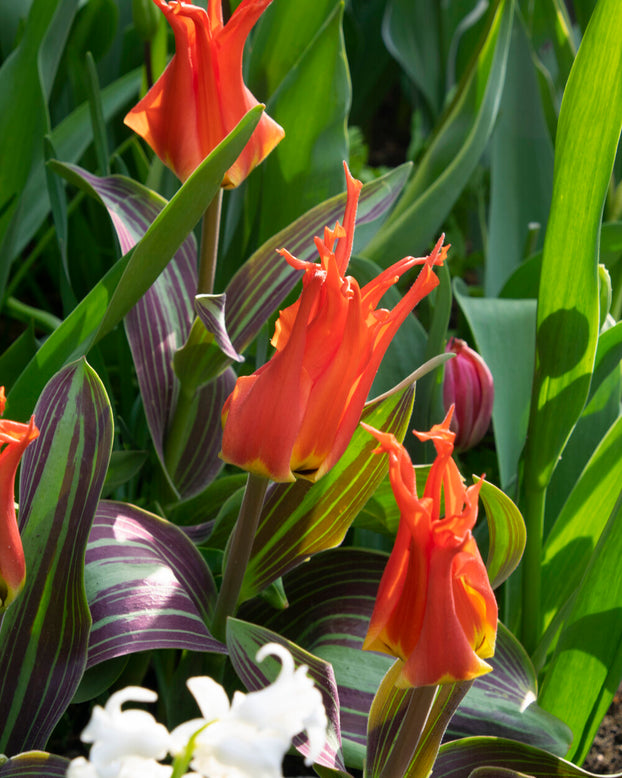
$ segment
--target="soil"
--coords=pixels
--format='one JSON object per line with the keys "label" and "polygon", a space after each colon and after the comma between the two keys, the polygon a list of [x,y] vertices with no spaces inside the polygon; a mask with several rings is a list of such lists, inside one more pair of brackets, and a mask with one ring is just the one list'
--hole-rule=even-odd
{"label": "soil", "polygon": [[609,775],[616,772],[622,771],[622,685],[616,694],[596,736],[591,750],[584,764],[584,768],[599,775]]}

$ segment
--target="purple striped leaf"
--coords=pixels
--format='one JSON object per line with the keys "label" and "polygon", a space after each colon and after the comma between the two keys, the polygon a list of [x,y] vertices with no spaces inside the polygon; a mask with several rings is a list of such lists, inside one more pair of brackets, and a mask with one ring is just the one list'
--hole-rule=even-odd
{"label": "purple striped leaf", "polygon": [[[359,425],[345,453],[329,473],[313,485],[301,480],[291,484],[276,484],[269,491],[264,505],[242,589],[241,599],[252,597],[283,574],[314,554],[340,544],[357,514],[374,492],[388,471],[388,460],[373,453],[377,445],[376,440]],[[414,397],[414,383],[401,390],[370,403],[363,410],[361,420],[381,430],[393,433],[399,440],[403,440],[411,415]]]}
{"label": "purple striped leaf", "polygon": [[[239,617],[265,626],[332,664],[336,674],[342,711],[341,726],[344,754],[347,764],[362,767],[365,750],[368,715],[374,694],[393,661],[391,656],[361,650],[375,602],[376,593],[387,559],[385,554],[342,547],[322,553],[284,576],[283,582],[289,606],[284,612],[275,612],[259,599],[243,604]],[[499,625],[496,654],[490,661],[494,671],[476,680],[451,721],[450,734],[454,737],[475,733],[507,736],[543,747],[556,753],[564,753],[568,746],[569,733],[566,725],[537,706],[535,672],[527,656],[518,642],[503,625]]]}
{"label": "purple striped leaf", "polygon": [[[318,764],[341,771],[346,771],[341,755],[341,739],[339,719],[339,699],[332,667],[327,663],[277,634],[257,625],[230,618],[227,623],[227,643],[230,659],[238,675],[251,692],[263,688],[274,681],[280,672],[280,662],[276,659],[266,659],[259,664],[256,660],[257,651],[266,643],[274,642],[284,646],[292,653],[296,667],[304,663],[309,669],[309,674],[322,695],[329,724],[325,747],[317,760]],[[307,756],[306,735],[297,735],[292,742],[303,755]],[[296,701],[292,700],[292,706],[296,706]]]}
{"label": "purple striped leaf", "polygon": [[[445,778],[469,778],[473,775],[506,776],[508,772],[495,772],[496,768],[506,771],[510,770],[519,775],[537,776],[543,778],[580,778],[589,777],[596,778],[596,775],[546,751],[526,744],[500,738],[488,737],[472,737],[441,745],[435,766],[434,773]],[[488,773],[475,772],[478,768],[492,768]],[[610,778],[622,778],[622,773],[610,774]]]}
{"label": "purple striped leaf", "polygon": [[228,336],[225,323],[225,312],[226,294],[214,295],[201,294],[195,297],[195,309],[199,318],[194,320],[188,338],[184,344],[174,355],[174,370],[186,393],[191,393],[223,372],[231,363],[244,361],[244,357],[236,351]]}
{"label": "purple striped leaf", "polygon": [[68,759],[41,751],[30,751],[11,757],[5,762],[0,764],[0,778],[63,778],[66,774],[69,763]]}
{"label": "purple striped leaf", "polygon": [[199,552],[183,531],[166,520],[131,505],[110,501],[101,501],[96,512],[86,552],[85,585],[93,622],[89,640],[87,666],[91,667],[103,661],[131,653],[158,648],[174,648],[223,653],[226,648],[211,636],[205,625],[210,618],[216,592],[212,576]]}
{"label": "purple striped leaf", "polygon": [[46,386],[35,408],[35,420],[41,434],[23,456],[20,482],[20,524],[27,565],[27,580],[20,597],[6,613],[0,629],[0,708],[3,720],[0,735],[0,751],[14,753],[43,746],[74,695],[86,666],[88,637],[91,623],[84,587],[83,574],[84,557],[88,536],[109,461],[113,434],[111,407],[101,381],[85,361],[81,360],[63,369]]}
{"label": "purple striped leaf", "polygon": [[[233,375],[225,373],[199,391],[192,403],[190,419],[201,417],[201,430],[190,429],[179,460],[170,474],[167,468],[164,455],[166,435],[178,404],[180,387],[172,366],[174,355],[187,339],[194,317],[192,305],[197,285],[197,247],[194,235],[190,234],[152,285],[125,317],[125,327],[137,375],[147,422],[157,455],[173,489],[185,499],[201,491],[221,471],[222,463],[218,458],[221,440],[220,410],[233,385]],[[130,179],[119,176],[97,177],[78,167],[66,165],[66,169],[78,180],[106,207],[114,226],[123,252],[127,253],[141,239],[167,202],[160,196]]]}

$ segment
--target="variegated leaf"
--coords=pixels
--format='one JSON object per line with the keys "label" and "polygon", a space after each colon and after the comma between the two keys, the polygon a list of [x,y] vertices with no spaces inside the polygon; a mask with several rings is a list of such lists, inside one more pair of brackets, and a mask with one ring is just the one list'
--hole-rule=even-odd
{"label": "variegated leaf", "polygon": [[[267,643],[274,642],[286,647],[292,655],[296,666],[303,664],[309,668],[309,674],[322,695],[329,724],[326,745],[317,760],[318,764],[339,770],[346,770],[341,755],[341,739],[339,717],[339,700],[333,670],[330,664],[312,655],[287,639],[262,627],[231,618],[227,621],[227,644],[231,661],[237,673],[249,690],[253,691],[263,688],[274,681],[280,672],[280,662],[275,659],[270,660],[266,659],[260,664],[256,660],[257,651]],[[303,755],[307,756],[306,736],[299,736],[294,737],[294,744]],[[296,700],[291,700],[292,705],[296,706]]]}
{"label": "variegated leaf", "polygon": [[225,647],[210,635],[205,625],[209,620],[216,593],[215,585],[211,574],[199,552],[183,531],[164,519],[128,504],[101,500],[95,515],[86,552],[85,585],[93,622],[89,640],[88,667],[130,653],[158,648],[174,648],[225,653]]}
{"label": "variegated leaf", "polygon": [[13,756],[3,763],[0,762],[0,778],[64,778],[70,761],[65,758],[41,751],[29,751]]}
{"label": "variegated leaf", "polygon": [[[246,599],[258,593],[269,584],[313,554],[339,545],[355,517],[387,472],[388,466],[387,460],[372,453],[376,445],[375,439],[359,426],[355,432],[346,452],[328,474],[312,486],[304,481],[275,485],[267,495],[244,580],[241,598]],[[393,433],[400,441],[404,437],[412,409],[415,385],[411,384],[399,392],[387,396],[366,406],[360,419],[379,429]]]}
{"label": "variegated leaf", "polygon": [[[492,587],[496,588],[508,578],[519,563],[525,546],[526,538],[526,529],[521,513],[511,499],[497,487],[484,480],[480,492],[480,497],[486,511],[489,531],[489,550],[486,564]],[[482,479],[474,478],[476,482]]]}
{"label": "variegated leaf", "polygon": [[0,708],[3,720],[0,736],[0,750],[11,753],[44,746],[51,732],[69,704],[84,672],[91,621],[84,588],[83,573],[84,556],[89,532],[109,460],[113,434],[111,409],[104,388],[96,374],[83,359],[63,369],[46,386],[35,408],[35,420],[41,434],[23,456],[20,484],[20,523],[27,564],[27,582],[19,598],[6,613],[0,629]]}

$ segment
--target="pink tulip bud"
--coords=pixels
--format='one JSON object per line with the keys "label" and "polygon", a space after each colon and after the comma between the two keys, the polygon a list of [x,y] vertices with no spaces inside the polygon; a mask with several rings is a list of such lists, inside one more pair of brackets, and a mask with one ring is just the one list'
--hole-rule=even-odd
{"label": "pink tulip bud", "polygon": [[473,447],[482,439],[488,428],[491,419],[494,396],[494,386],[492,374],[481,356],[468,346],[466,342],[457,338],[451,338],[446,347],[446,352],[453,352],[456,356],[446,363],[443,384],[443,401],[446,411],[453,403],[455,410],[451,427],[456,432],[455,447],[456,451],[464,451]]}

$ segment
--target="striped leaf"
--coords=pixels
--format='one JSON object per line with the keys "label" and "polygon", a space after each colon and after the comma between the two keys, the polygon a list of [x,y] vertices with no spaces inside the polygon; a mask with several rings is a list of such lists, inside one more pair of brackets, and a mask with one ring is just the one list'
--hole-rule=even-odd
{"label": "striped leaf", "polygon": [[64,778],[66,774],[69,763],[68,759],[41,751],[31,751],[16,755],[7,760],[4,764],[0,763],[0,778]]}
{"label": "striped leaf", "polygon": [[[346,764],[361,767],[365,748],[368,716],[374,695],[394,659],[390,656],[361,650],[375,602],[376,593],[388,557],[383,554],[341,547],[319,555],[284,576],[283,582],[289,605],[285,611],[275,612],[260,600],[247,603],[239,610],[242,618],[264,625],[332,664],[338,685],[341,708],[341,730]],[[563,753],[569,743],[569,733],[564,724],[537,706],[535,672],[524,650],[507,629],[500,625],[495,656],[490,661],[494,671],[476,680],[452,719],[451,732],[456,737],[474,732],[506,736],[545,747],[556,753]]]}
{"label": "striped leaf", "polygon": [[[526,538],[526,532],[524,523],[521,513],[511,499],[497,487],[484,480],[480,492],[480,497],[486,511],[489,531],[489,550],[486,565],[492,587],[496,588],[508,578],[519,563],[525,546]],[[483,480],[473,477],[476,482]]]}
{"label": "striped leaf", "polygon": [[212,638],[205,626],[210,616],[216,592],[212,576],[196,547],[181,530],[166,520],[131,505],[109,501],[100,501],[90,534],[86,553],[85,586],[93,623],[89,640],[87,667],[91,667],[106,660],[131,653],[158,648],[175,648],[199,651],[225,652],[224,646]]}
{"label": "striped leaf", "polygon": [[83,567],[88,536],[109,460],[113,434],[111,409],[104,388],[96,374],[83,359],[63,369],[46,386],[35,409],[35,419],[41,435],[27,450],[23,458],[20,482],[20,523],[27,564],[27,581],[21,596],[5,615],[0,630],[0,708],[3,712],[3,725],[0,734],[0,752],[17,753],[25,749],[42,747],[73,697],[86,666],[88,638],[91,622],[84,588]]}
{"label": "striped leaf", "polygon": [[[322,695],[329,724],[325,747],[317,760],[318,764],[339,770],[346,770],[341,755],[341,739],[339,717],[339,699],[332,666],[301,648],[292,642],[265,628],[235,619],[229,619],[227,625],[227,644],[231,661],[238,675],[251,692],[263,688],[274,681],[280,672],[280,663],[278,659],[267,659],[260,663],[256,661],[256,653],[265,643],[274,642],[284,646],[292,653],[296,667],[304,663],[309,669],[309,674]],[[293,743],[303,755],[307,755],[306,736],[299,736],[294,737]],[[296,706],[296,701],[292,700],[292,705]]]}
{"label": "striped leaf", "polygon": [[[444,778],[469,778],[474,775],[503,776],[517,774],[531,776],[535,778],[570,778],[595,777],[595,775],[569,762],[540,749],[510,740],[488,737],[473,737],[448,743],[441,746],[434,771]],[[492,768],[489,773],[478,773],[472,772],[481,767]],[[614,773],[609,778],[622,778],[622,773]],[[497,767],[504,771],[515,771],[515,773],[496,772]]]}
{"label": "striped leaf", "polygon": [[[135,366],[147,422],[158,458],[174,489],[182,496],[187,498],[201,491],[220,471],[222,463],[218,456],[221,441],[220,412],[224,400],[233,388],[233,374],[225,374],[199,392],[191,408],[191,420],[187,426],[188,437],[174,473],[168,473],[164,456],[165,435],[177,406],[179,394],[179,383],[172,366],[175,353],[187,339],[194,316],[192,306],[197,284],[196,256],[197,248],[194,236],[190,234],[152,285],[125,316],[125,327]],[[119,176],[99,178],[76,166],[65,166],[108,210],[123,252],[127,254],[141,239],[167,202],[160,196],[132,180]],[[192,424],[192,416],[201,418],[201,425]]]}
{"label": "striped leaf", "polygon": [[[269,584],[313,554],[339,545],[355,517],[373,493],[388,470],[387,458],[372,454],[376,444],[375,439],[359,426],[355,432],[346,452],[328,474],[313,485],[303,481],[274,485],[267,495],[244,580],[241,598],[247,599],[258,593]],[[415,386],[411,384],[400,391],[368,404],[364,409],[361,420],[381,430],[392,433],[401,441],[404,437],[412,410]]]}

